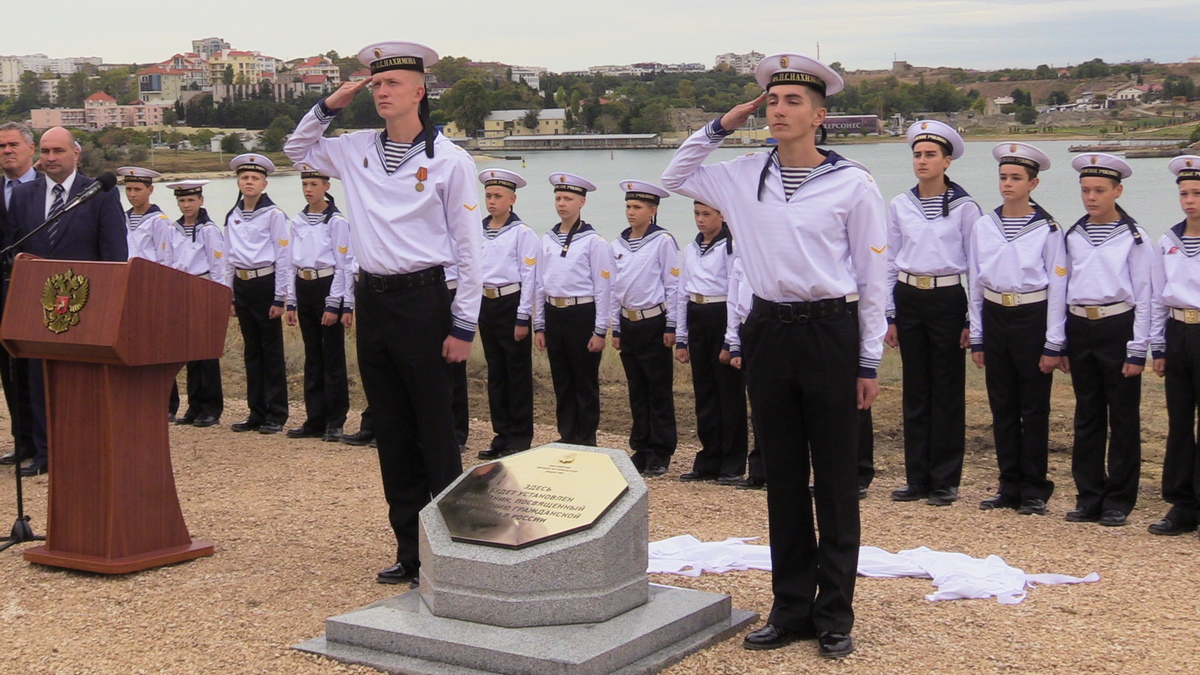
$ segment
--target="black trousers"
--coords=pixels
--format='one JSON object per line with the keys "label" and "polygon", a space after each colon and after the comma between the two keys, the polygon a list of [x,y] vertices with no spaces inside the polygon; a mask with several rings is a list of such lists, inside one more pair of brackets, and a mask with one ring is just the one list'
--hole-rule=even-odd
{"label": "black trousers", "polygon": [[418,518],[420,510],[462,473],[461,457],[454,436],[451,408],[451,368],[442,356],[442,347],[452,325],[448,289],[440,282],[414,288],[372,290],[368,283],[369,275],[361,275],[356,287],[357,347],[362,379],[375,430],[384,492],[389,508],[389,519],[397,541],[397,561],[418,561]]}
{"label": "black trousers", "polygon": [[233,283],[233,296],[236,313],[244,343],[244,355],[248,404],[250,411],[250,421],[283,425],[289,416],[282,318],[269,319],[269,312],[274,300],[274,273],[249,280],[243,280],[235,277]]}
{"label": "black trousers", "polygon": [[520,293],[515,293],[502,297],[482,300],[478,328],[487,364],[487,390],[492,429],[495,435],[489,447],[513,452],[529,449],[534,434],[533,421],[532,341],[528,336],[519,342],[514,339]]}
{"label": "black trousers", "polygon": [[339,322],[324,327],[321,322],[334,277],[330,277],[312,280],[296,279],[296,311],[304,346],[304,398],[306,413],[304,426],[310,429],[339,429],[344,426],[349,408],[349,397],[346,365],[344,328],[340,322],[341,311],[337,311]]}
{"label": "black trousers", "polygon": [[1193,523],[1200,515],[1200,448],[1197,444],[1197,407],[1200,403],[1200,325],[1183,323],[1169,318],[1166,325],[1166,354],[1165,387],[1168,416],[1168,429],[1162,479],[1162,498],[1177,509],[1183,509]]}
{"label": "black trousers", "polygon": [[666,314],[639,321],[631,321],[622,316],[620,320],[620,358],[626,376],[632,419],[629,447],[634,451],[631,460],[640,472],[651,466],[668,467],[676,448],[677,436],[673,390],[674,371],[673,346],[665,346]]}
{"label": "black trousers", "polygon": [[[450,364],[452,375],[452,407],[455,437],[459,446],[464,446],[468,440],[470,419],[469,408],[467,370],[467,363],[465,362]],[[449,290],[451,302],[453,301],[458,289]]]}
{"label": "black trousers", "polygon": [[1041,302],[1010,308],[986,300],[983,307],[985,379],[993,421],[993,433],[1000,473],[998,493],[1010,498],[1049,500],[1054,488],[1053,482],[1047,479],[1049,419],[1052,374],[1042,373],[1039,367],[1046,329],[1047,303]]}
{"label": "black trousers", "polygon": [[[359,429],[360,433],[364,431],[374,434],[374,425],[372,419],[372,412],[369,406],[363,410],[360,419],[360,425]],[[360,364],[360,377],[361,375],[361,362]]]}
{"label": "black trousers", "polygon": [[748,438],[745,390],[745,377],[742,370],[720,363],[719,357],[723,348],[726,325],[727,302],[701,303],[687,302],[688,348],[695,399],[697,434],[702,447],[694,459],[693,471],[702,475],[721,476],[740,476],[746,471]]}
{"label": "black trousers", "polygon": [[895,322],[902,364],[904,452],[907,484],[923,491],[957,488],[960,484],[965,446],[965,369],[964,350],[960,345],[967,308],[966,294],[963,285],[923,290],[898,282],[894,290],[896,313]]}
{"label": "black trousers", "polygon": [[219,420],[223,412],[223,397],[220,360],[216,359],[189,361],[186,366],[186,385],[188,406],[184,418],[193,419],[207,415]]}
{"label": "black trousers", "polygon": [[561,442],[595,447],[600,414],[599,379],[600,352],[590,352],[587,347],[594,330],[596,308],[594,303],[559,308],[546,304],[544,308],[546,318],[544,335],[556,401],[556,419]]}
{"label": "black trousers", "polygon": [[[857,494],[856,454],[845,450],[857,446],[860,421],[857,406],[857,381],[859,350],[857,303],[850,304],[839,314],[822,318],[784,323],[761,309],[761,301],[757,298],[742,332],[749,395],[769,483],[767,494],[774,602],[768,622],[790,630],[850,632],[854,619],[852,603],[860,541],[859,504]],[[815,488],[811,496],[808,488],[810,472]]]}
{"label": "black trousers", "polygon": [[33,421],[28,381],[28,359],[13,359],[6,351],[0,348],[0,385],[3,389],[11,423],[11,431],[14,441],[14,450],[21,456],[34,454],[33,429]]}
{"label": "black trousers", "polygon": [[1140,414],[1141,376],[1125,377],[1121,372],[1126,356],[1126,344],[1133,336],[1134,311],[1096,320],[1068,314],[1066,331],[1071,374],[1076,401],[1072,471],[1077,489],[1076,507],[1093,511],[1118,510],[1128,516],[1137,501],[1141,459]]}

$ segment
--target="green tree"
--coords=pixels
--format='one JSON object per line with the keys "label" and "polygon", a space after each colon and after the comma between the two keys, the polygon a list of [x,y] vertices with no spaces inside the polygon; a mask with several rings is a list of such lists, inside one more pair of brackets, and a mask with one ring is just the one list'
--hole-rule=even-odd
{"label": "green tree", "polygon": [[642,108],[638,115],[629,121],[630,133],[656,133],[668,130],[670,126],[670,119],[666,106],[660,102],[654,102]]}
{"label": "green tree", "polygon": [[676,90],[676,96],[690,104],[694,104],[696,95],[696,89],[690,80],[684,79],[678,83]]}
{"label": "green tree", "polygon": [[446,84],[453,85],[473,74],[468,65],[472,60],[467,57],[444,56],[437,63],[430,67],[430,72],[436,77],[438,81]]}
{"label": "green tree", "polygon": [[22,73],[18,90],[18,94],[12,106],[12,114],[23,114],[42,105],[40,93],[40,79],[36,73],[27,70]]}
{"label": "green tree", "polygon": [[231,132],[225,135],[219,144],[223,152],[235,155],[245,152],[245,148],[240,139],[236,133]]}
{"label": "green tree", "polygon": [[1189,140],[1189,144],[1193,144],[1200,143],[1200,125],[1196,126],[1190,134]]}
{"label": "green tree", "polygon": [[473,77],[460,80],[441,96],[441,108],[447,112],[456,124],[470,136],[483,127],[483,122],[492,109],[489,95],[481,80]]}
{"label": "green tree", "polygon": [[539,124],[539,117],[540,109],[534,108],[530,108],[526,113],[522,121],[524,127],[532,131],[537,129]]}
{"label": "green tree", "polygon": [[1015,118],[1018,123],[1025,125],[1035,124],[1037,122],[1038,114],[1034,108],[1026,105],[1018,107],[1015,114]]}
{"label": "green tree", "polygon": [[271,123],[263,133],[261,138],[263,151],[268,152],[277,152],[281,151],[287,136],[294,130],[296,123],[292,118],[286,115],[279,115],[273,119]]}
{"label": "green tree", "polygon": [[1065,91],[1061,90],[1055,90],[1048,95],[1046,102],[1048,105],[1055,106],[1064,105],[1069,102],[1069,97]]}
{"label": "green tree", "polygon": [[830,68],[840,75],[845,75],[845,70],[840,61],[835,61],[830,64]]}
{"label": "green tree", "polygon": [[222,75],[222,83],[226,85],[232,85],[234,82],[234,72],[233,68],[231,64],[226,66],[226,67]]}

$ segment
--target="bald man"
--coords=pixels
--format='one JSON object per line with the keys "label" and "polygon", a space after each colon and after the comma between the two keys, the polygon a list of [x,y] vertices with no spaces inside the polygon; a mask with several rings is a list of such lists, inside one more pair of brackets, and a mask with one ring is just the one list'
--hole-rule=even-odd
{"label": "bald man", "polygon": [[[15,187],[10,201],[4,235],[6,245],[32,232],[95,181],[77,172],[80,148],[70,131],[59,126],[46,131],[39,141],[39,160],[42,173],[33,180]],[[110,190],[100,194],[64,215],[58,222],[38,231],[22,244],[19,251],[50,259],[125,262],[128,257],[124,219],[118,191]],[[33,439],[36,453],[31,463],[21,469],[22,475],[31,476],[47,473],[46,419],[43,370],[40,360],[29,360],[28,380],[33,420]]]}

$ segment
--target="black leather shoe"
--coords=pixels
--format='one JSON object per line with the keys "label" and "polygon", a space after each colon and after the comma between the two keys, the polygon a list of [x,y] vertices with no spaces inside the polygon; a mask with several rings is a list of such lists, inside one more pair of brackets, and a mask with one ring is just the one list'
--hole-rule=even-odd
{"label": "black leather shoe", "polygon": [[360,431],[353,434],[343,435],[341,439],[343,443],[355,446],[365,446],[374,440],[375,436],[373,432],[360,430]]}
{"label": "black leather shoe", "polygon": [[718,485],[727,486],[736,486],[742,479],[742,475],[722,475],[717,477],[716,482]]}
{"label": "black leather shoe", "polygon": [[740,481],[736,484],[737,489],[748,490],[759,490],[764,489],[766,483],[765,479],[753,477],[749,477]]}
{"label": "black leather shoe", "polygon": [[264,422],[258,429],[259,433],[264,435],[275,434],[283,431],[283,425],[279,423]]}
{"label": "black leather shoe", "polygon": [[342,427],[332,427],[326,429],[320,439],[325,442],[340,442],[342,435]]}
{"label": "black leather shoe", "polygon": [[697,482],[712,481],[717,479],[717,476],[712,474],[705,474],[693,470],[680,475],[680,481],[685,482]]}
{"label": "black leather shoe", "polygon": [[1105,509],[1098,521],[1100,525],[1108,527],[1115,527],[1127,525],[1127,515],[1121,511],[1116,509]]}
{"label": "black leather shoe", "polygon": [[864,486],[860,485],[858,488],[858,498],[860,501],[866,499],[868,495],[868,486]]}
{"label": "black leather shoe", "polygon": [[765,650],[781,648],[798,640],[811,639],[812,636],[806,636],[797,631],[791,631],[769,623],[761,628],[746,635],[743,641],[743,648],[753,650]]}
{"label": "black leather shoe", "polygon": [[0,456],[0,465],[14,465],[32,458],[35,454],[31,451],[13,452]]}
{"label": "black leather shoe", "polygon": [[903,502],[909,502],[918,501],[929,496],[929,491],[906,485],[902,488],[893,491],[890,496],[892,501]]}
{"label": "black leather shoe", "polygon": [[48,467],[46,463],[31,462],[31,463],[21,468],[20,471],[21,476],[26,477],[31,477],[48,473]]}
{"label": "black leather shoe", "polygon": [[[316,428],[303,425],[297,428],[289,429],[286,433],[286,437],[292,439],[321,438],[324,432]],[[263,431],[263,428],[270,426],[275,426],[268,423],[259,429],[261,433],[274,433]]]}
{"label": "black leather shoe", "polygon": [[656,477],[664,475],[667,471],[667,467],[660,465],[649,465],[642,474],[644,477]]}
{"label": "black leather shoe", "polygon": [[168,416],[168,423],[173,424],[177,422],[177,415],[174,413],[169,413]]}
{"label": "black leather shoe", "polygon": [[1017,509],[1018,514],[1023,515],[1044,515],[1047,510],[1046,502],[1040,499],[1032,498],[1022,500]]}
{"label": "black leather shoe", "polygon": [[1163,536],[1175,536],[1198,530],[1195,521],[1189,522],[1172,511],[1158,521],[1149,526],[1148,530],[1151,534]]}
{"label": "black leather shoe", "polygon": [[1096,522],[1100,520],[1100,514],[1096,511],[1083,508],[1076,508],[1065,514],[1064,519],[1066,522],[1079,523],[1085,523]]}
{"label": "black leather shoe", "polygon": [[944,488],[946,489],[933,490],[924,502],[933,506],[947,506],[952,504],[958,500],[958,488]]}
{"label": "black leather shoe", "polygon": [[1008,496],[1001,494],[997,494],[980,502],[979,506],[980,510],[1012,509],[1016,509],[1020,506],[1021,502],[1018,498]]}
{"label": "black leather shoe", "polygon": [[477,453],[477,458],[482,460],[489,461],[498,459],[504,456],[504,448],[494,446]]}
{"label": "black leather shoe", "polygon": [[369,441],[369,446],[372,448],[378,448],[378,443],[377,439],[373,438]]}
{"label": "black leather shoe", "polygon": [[259,430],[262,425],[262,423],[258,421],[250,419],[246,419],[241,422],[235,423],[231,426],[232,431],[237,432],[242,432],[255,431]]}
{"label": "black leather shoe", "polygon": [[194,419],[196,420],[191,424],[195,427],[204,428],[213,426],[218,424],[219,420],[217,418],[210,415],[202,415]]}
{"label": "black leather shoe", "polygon": [[174,420],[175,425],[192,425],[198,417],[194,415],[185,415]]}
{"label": "black leather shoe", "polygon": [[855,649],[854,643],[852,637],[847,633],[823,632],[818,637],[818,655],[825,658],[835,659],[842,658],[852,653]]}
{"label": "black leather shoe", "polygon": [[414,585],[419,584],[419,571],[420,565],[419,561],[401,561],[386,569],[379,572],[376,579],[378,583],[389,584],[397,584],[410,583]]}

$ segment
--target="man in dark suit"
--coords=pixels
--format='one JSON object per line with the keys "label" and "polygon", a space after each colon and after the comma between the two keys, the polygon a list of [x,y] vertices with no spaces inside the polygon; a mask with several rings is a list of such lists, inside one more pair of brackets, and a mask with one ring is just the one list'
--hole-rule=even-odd
{"label": "man in dark suit", "polygon": [[[17,464],[35,455],[32,437],[32,417],[24,361],[11,359],[5,350],[0,349],[0,384],[3,388],[14,440],[14,451],[0,457],[0,465]],[[16,186],[34,180],[38,175],[32,166],[36,149],[32,133],[25,125],[14,122],[0,123],[0,171],[0,231],[5,223],[8,206]],[[2,314],[5,289],[0,285],[0,312]]]}
{"label": "man in dark suit", "polygon": [[[124,218],[118,191],[108,190],[67,213],[56,223],[33,234],[21,247],[20,251],[46,258],[73,260],[125,262],[128,257]],[[14,189],[7,217],[6,234],[10,243],[32,232],[42,223],[57,213],[94,181],[76,172],[81,148],[67,129],[56,127],[45,132],[40,139],[40,164],[43,175]],[[33,417],[33,436],[36,453],[31,463],[22,469],[22,475],[32,476],[47,472],[46,418],[43,368],[40,360],[30,360],[28,377]]]}

